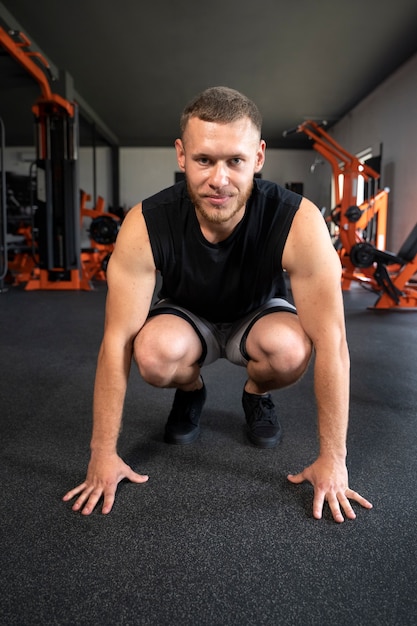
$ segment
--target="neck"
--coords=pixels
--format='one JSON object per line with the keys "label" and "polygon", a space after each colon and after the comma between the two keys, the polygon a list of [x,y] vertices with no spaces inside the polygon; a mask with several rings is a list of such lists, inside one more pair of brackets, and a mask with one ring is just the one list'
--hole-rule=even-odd
{"label": "neck", "polygon": [[196,216],[199,223],[202,234],[207,241],[214,244],[223,241],[229,237],[243,218],[245,214],[246,207],[244,206],[228,220],[224,222],[218,222],[209,220],[196,208]]}

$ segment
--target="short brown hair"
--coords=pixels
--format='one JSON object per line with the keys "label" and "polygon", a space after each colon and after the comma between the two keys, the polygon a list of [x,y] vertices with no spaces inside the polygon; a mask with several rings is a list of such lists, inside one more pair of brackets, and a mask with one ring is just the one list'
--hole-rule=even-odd
{"label": "short brown hair", "polygon": [[180,127],[183,135],[190,118],[195,117],[207,122],[230,123],[242,118],[247,117],[251,120],[257,130],[261,133],[262,121],[262,117],[258,108],[250,99],[238,91],[227,87],[220,86],[206,89],[191,100],[186,106],[181,116]]}

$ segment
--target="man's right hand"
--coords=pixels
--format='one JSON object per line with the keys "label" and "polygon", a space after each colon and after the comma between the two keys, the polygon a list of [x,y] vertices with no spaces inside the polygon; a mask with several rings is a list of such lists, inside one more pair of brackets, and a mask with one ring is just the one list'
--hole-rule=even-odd
{"label": "man's right hand", "polygon": [[72,507],[73,511],[79,511],[84,515],[90,515],[93,511],[101,497],[103,498],[102,514],[108,514],[112,509],[118,484],[125,478],[135,483],[142,483],[147,481],[149,477],[146,475],[141,475],[135,472],[115,453],[103,455],[92,454],[88,468],[86,480],[75,488],[67,492],[63,497],[63,501],[68,501],[78,496]]}

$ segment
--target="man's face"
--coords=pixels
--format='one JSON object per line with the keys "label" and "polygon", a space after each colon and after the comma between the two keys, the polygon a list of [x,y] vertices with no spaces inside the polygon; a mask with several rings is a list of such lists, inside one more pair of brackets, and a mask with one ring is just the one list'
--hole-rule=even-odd
{"label": "man's face", "polygon": [[215,224],[224,224],[240,220],[243,215],[246,203],[251,193],[254,173],[259,172],[263,165],[265,157],[265,142],[259,139],[259,134],[249,118],[243,118],[231,123],[225,124],[206,122],[194,117],[189,120],[182,139],[175,142],[179,167],[185,172],[189,194],[201,219],[206,223]]}

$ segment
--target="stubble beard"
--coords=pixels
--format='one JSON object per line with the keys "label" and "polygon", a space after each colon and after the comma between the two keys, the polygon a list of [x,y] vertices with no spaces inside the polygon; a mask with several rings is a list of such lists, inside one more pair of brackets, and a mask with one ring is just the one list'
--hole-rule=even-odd
{"label": "stubble beard", "polygon": [[208,222],[214,224],[223,224],[228,222],[244,208],[251,195],[253,187],[253,182],[249,185],[247,189],[235,196],[235,201],[234,206],[229,209],[215,208],[209,211],[206,210],[203,205],[200,197],[191,188],[187,179],[186,178],[188,192],[191,200],[197,212]]}

